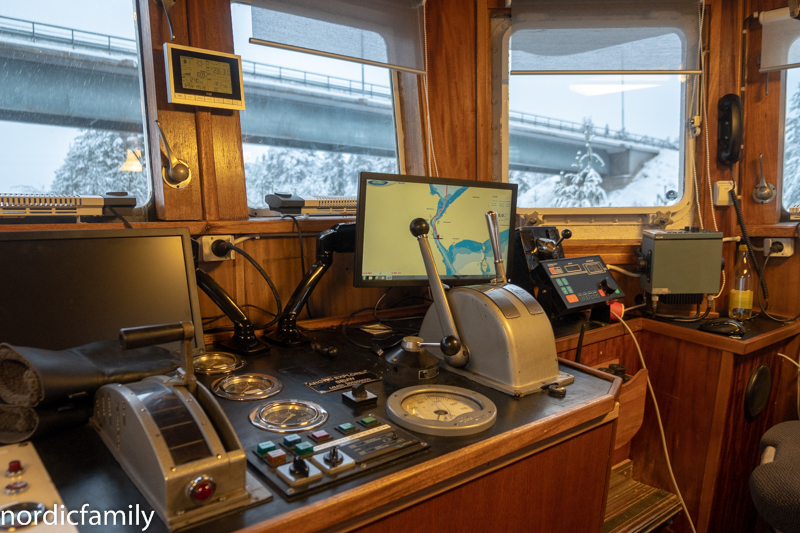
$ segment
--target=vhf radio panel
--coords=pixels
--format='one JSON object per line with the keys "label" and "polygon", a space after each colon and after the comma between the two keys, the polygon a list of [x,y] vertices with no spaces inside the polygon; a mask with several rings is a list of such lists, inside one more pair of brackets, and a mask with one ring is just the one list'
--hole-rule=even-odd
{"label": "vhf radio panel", "polygon": [[516,230],[514,258],[513,282],[534,295],[534,287],[538,289],[536,297],[551,319],[591,309],[595,318],[607,322],[609,314],[605,303],[625,296],[599,255],[566,259],[560,241],[571,237],[570,230],[564,230],[560,238],[556,226],[524,226]]}

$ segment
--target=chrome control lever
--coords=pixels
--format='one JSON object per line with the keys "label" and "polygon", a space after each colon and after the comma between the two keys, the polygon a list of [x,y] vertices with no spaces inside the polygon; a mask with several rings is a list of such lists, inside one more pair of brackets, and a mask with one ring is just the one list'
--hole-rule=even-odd
{"label": "chrome control lever", "polygon": [[186,187],[191,180],[191,171],[187,164],[173,155],[169,145],[158,120],[154,120],[160,139],[164,146],[169,163],[169,167],[162,167],[162,176],[166,184],[173,188],[180,189]]}
{"label": "chrome control lever", "polygon": [[496,274],[493,283],[503,285],[507,284],[507,279],[505,274],[501,249],[497,213],[493,211],[486,212],[486,217],[494,259]]}
{"label": "chrome control lever", "polygon": [[468,363],[469,357],[465,346],[461,343],[442,283],[435,265],[427,236],[430,227],[426,219],[418,218],[411,221],[410,231],[418,240],[434,302],[437,312],[441,329],[444,336],[443,343],[451,336],[459,346],[456,352],[449,355],[443,349],[445,361],[448,365],[455,367],[464,367]]}

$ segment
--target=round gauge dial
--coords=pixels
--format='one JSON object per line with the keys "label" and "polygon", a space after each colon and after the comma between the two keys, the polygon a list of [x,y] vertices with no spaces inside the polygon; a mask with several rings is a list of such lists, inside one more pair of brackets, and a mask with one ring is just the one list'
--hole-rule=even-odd
{"label": "round gauge dial", "polygon": [[427,434],[445,436],[468,435],[484,431],[493,425],[496,419],[497,411],[495,404],[485,396],[467,389],[444,385],[419,385],[400,390],[390,396],[387,402],[387,413],[390,419],[399,425],[413,431]]}
{"label": "round gauge dial", "polygon": [[250,415],[250,420],[257,428],[280,433],[287,433],[303,431],[320,426],[325,423],[328,417],[327,411],[317,404],[309,401],[293,400],[276,400],[262,405],[253,410]]}
{"label": "round gauge dial", "polygon": [[196,372],[208,375],[229,373],[240,368],[244,365],[244,361],[237,355],[223,352],[209,352],[194,357],[193,361]]}
{"label": "round gauge dial", "polygon": [[245,374],[243,375],[230,376],[216,380],[212,386],[212,392],[218,396],[226,399],[243,401],[263,399],[274,395],[281,391],[283,386],[277,379],[271,376],[262,374]]}
{"label": "round gauge dial", "polygon": [[479,411],[483,408],[479,403],[462,395],[444,392],[437,393],[423,393],[413,394],[405,398],[401,404],[404,411],[414,416],[427,420],[450,421],[463,414]]}

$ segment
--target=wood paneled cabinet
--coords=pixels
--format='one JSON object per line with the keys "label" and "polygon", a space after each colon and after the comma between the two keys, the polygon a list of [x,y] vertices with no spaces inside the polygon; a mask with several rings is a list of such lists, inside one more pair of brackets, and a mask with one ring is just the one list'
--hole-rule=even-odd
{"label": "wood paneled cabinet", "polygon": [[[781,325],[767,321],[747,326],[764,332],[737,340],[695,330],[693,325],[681,326],[640,318],[628,321],[641,346],[659,405],[674,473],[698,532],[750,532],[754,530],[758,517],[749,493],[749,478],[760,459],[759,443],[761,437],[771,426],[796,417],[797,371],[776,354],[781,352],[796,360],[800,346],[800,323]],[[648,396],[643,425],[632,441],[629,456],[633,463],[635,479],[646,484],[674,492],[665,463],[661,441],[652,403]],[[637,352],[629,339],[616,336],[625,334],[619,325],[588,332],[583,351],[586,365],[616,357],[627,366],[629,375],[640,369]],[[745,394],[753,371],[761,365],[767,365],[771,373],[771,387],[766,405],[757,416],[747,416],[745,409]],[[562,357],[573,358],[576,335],[559,341],[559,352]],[[691,531],[684,515],[680,514],[671,527],[670,531],[681,532]]]}

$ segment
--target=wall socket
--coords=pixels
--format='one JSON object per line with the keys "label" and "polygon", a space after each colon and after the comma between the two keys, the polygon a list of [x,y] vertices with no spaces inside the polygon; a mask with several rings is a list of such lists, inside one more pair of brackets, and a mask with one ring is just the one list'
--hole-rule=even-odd
{"label": "wall socket", "polygon": [[[764,256],[770,255],[770,257],[789,257],[793,255],[794,251],[794,242],[792,238],[765,238],[763,242],[764,246]],[[783,248],[781,251],[770,254],[770,248],[775,242],[783,244]]]}
{"label": "wall socket", "polygon": [[200,260],[204,262],[211,262],[233,260],[236,256],[234,251],[229,250],[225,257],[220,257],[214,254],[211,249],[212,243],[218,240],[222,240],[233,245],[234,237],[230,235],[206,235],[199,238],[200,249],[201,255]]}
{"label": "wall socket", "polygon": [[728,206],[733,205],[728,191],[735,190],[735,181],[718,181],[714,183],[713,196],[713,200],[714,206]]}

